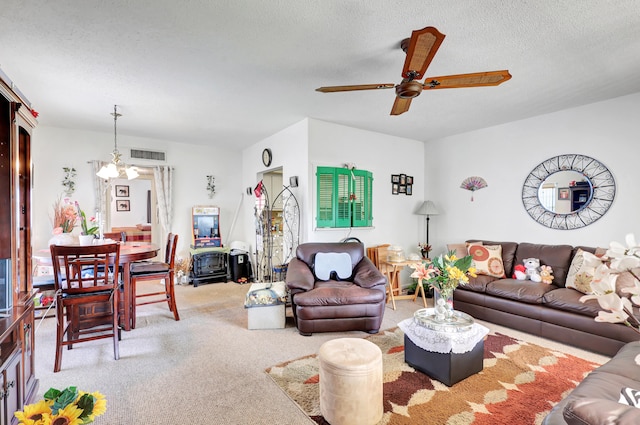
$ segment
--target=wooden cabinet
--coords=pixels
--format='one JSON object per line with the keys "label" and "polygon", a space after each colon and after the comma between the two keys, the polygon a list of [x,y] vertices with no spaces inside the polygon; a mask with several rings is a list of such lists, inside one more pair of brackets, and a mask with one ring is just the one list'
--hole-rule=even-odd
{"label": "wooden cabinet", "polygon": [[0,70],[0,198],[6,203],[0,210],[0,385],[0,424],[17,423],[13,413],[32,401],[37,391],[38,381],[35,374],[34,353],[34,314],[31,265],[31,188],[32,184],[31,135],[37,123],[28,101],[21,93],[14,91],[12,82]]}

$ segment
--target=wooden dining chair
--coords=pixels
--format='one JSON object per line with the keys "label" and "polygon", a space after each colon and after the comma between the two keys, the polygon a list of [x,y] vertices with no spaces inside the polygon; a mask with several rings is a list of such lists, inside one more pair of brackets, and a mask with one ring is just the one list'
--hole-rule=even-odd
{"label": "wooden dining chair", "polygon": [[119,350],[120,330],[118,326],[118,304],[119,300],[118,275],[114,270],[119,261],[120,244],[114,243],[89,246],[65,246],[51,245],[50,249],[54,273],[57,329],[56,334],[56,350],[54,372],[59,372],[61,365],[63,346],[72,349],[74,344],[105,338],[113,338],[114,358],[119,360]]}
{"label": "wooden dining chair", "polygon": [[[132,314],[131,327],[135,329],[136,323],[136,311],[138,306],[155,303],[167,302],[170,310],[173,314],[176,321],[180,320],[175,297],[174,285],[175,257],[178,238],[177,234],[169,233],[165,252],[165,262],[153,261],[145,261],[135,262],[131,264],[130,273],[130,282],[132,306]],[[157,280],[164,280],[164,291],[137,293],[137,285],[139,281]],[[139,299],[145,299],[145,301],[138,302]],[[148,301],[147,297],[154,297]]]}

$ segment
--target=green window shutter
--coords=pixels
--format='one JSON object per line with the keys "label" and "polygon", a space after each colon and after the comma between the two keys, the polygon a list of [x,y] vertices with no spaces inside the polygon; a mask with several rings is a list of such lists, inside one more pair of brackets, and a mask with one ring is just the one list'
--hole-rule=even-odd
{"label": "green window shutter", "polygon": [[335,176],[335,168],[331,167],[318,167],[316,175],[317,177],[317,227],[335,227],[335,223],[336,207],[334,199]]}
{"label": "green window shutter", "polygon": [[349,170],[342,168],[336,168],[337,186],[337,206],[338,204],[336,222],[335,227],[351,227],[351,204],[350,200],[352,175]]}
{"label": "green window shutter", "polygon": [[316,223],[318,228],[325,227],[365,227],[372,226],[372,184],[373,178],[372,173],[364,170],[355,170],[351,171],[345,168],[325,167],[318,167],[316,172],[317,180],[317,210]]}
{"label": "green window shutter", "polygon": [[366,227],[372,225],[371,208],[372,203],[371,201],[372,175],[370,172],[362,170],[355,170],[354,173],[355,177],[352,181],[352,193],[356,196],[352,201],[352,222],[354,227]]}

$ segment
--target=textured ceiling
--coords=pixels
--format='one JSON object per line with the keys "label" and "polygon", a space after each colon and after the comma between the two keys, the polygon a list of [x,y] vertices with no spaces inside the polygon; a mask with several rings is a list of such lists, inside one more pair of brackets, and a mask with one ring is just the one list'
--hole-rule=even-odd
{"label": "textured ceiling", "polygon": [[[636,0],[556,0],[552,1],[474,0],[240,0],[232,1],[210,0],[31,0],[3,2],[0,24],[0,67],[30,99],[42,125],[109,132],[112,128],[112,104],[120,104],[119,134],[204,144],[226,144],[239,150],[307,117],[423,141],[586,104],[640,91],[640,3]],[[394,90],[364,91],[326,94],[314,91],[317,86],[400,82],[404,55],[398,43],[415,29],[435,27],[447,36],[426,73],[431,76],[508,69],[514,78],[497,87],[426,91],[412,102],[410,111],[399,116],[389,116],[394,99]]]}

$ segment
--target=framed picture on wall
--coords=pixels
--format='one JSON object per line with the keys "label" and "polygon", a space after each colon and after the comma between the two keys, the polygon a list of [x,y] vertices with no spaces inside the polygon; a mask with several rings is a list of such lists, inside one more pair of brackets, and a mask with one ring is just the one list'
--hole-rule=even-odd
{"label": "framed picture on wall", "polygon": [[406,179],[406,184],[408,185],[412,185],[413,183],[413,176],[407,176]]}
{"label": "framed picture on wall", "polygon": [[569,200],[570,196],[570,190],[567,186],[567,188],[559,188],[558,191],[558,200]]}
{"label": "framed picture on wall", "polygon": [[407,191],[407,186],[403,184],[401,184],[398,189],[399,193],[405,193],[406,195]]}
{"label": "framed picture on wall", "polygon": [[115,196],[118,197],[129,197],[129,186],[127,185],[116,185],[115,188]]}
{"label": "framed picture on wall", "polygon": [[130,211],[130,201],[128,200],[116,200],[116,211]]}
{"label": "framed picture on wall", "polygon": [[406,187],[406,195],[412,195],[412,184],[407,184]]}
{"label": "framed picture on wall", "polygon": [[392,184],[392,193],[393,195],[397,195],[399,193],[398,190],[399,185],[397,183],[393,183],[395,184]]}
{"label": "framed picture on wall", "polygon": [[395,174],[391,176],[391,182],[394,183],[398,184],[400,181],[400,175],[395,175]]}
{"label": "framed picture on wall", "polygon": [[406,185],[407,181],[406,183],[406,175],[404,174],[400,174],[400,179],[399,184],[402,185]]}

